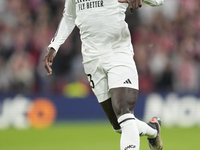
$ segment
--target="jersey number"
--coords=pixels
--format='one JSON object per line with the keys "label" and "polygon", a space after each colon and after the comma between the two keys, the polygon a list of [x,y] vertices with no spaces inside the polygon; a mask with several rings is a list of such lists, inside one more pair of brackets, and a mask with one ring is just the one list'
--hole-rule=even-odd
{"label": "jersey number", "polygon": [[89,80],[91,88],[94,88],[94,81],[92,79],[92,75],[91,74],[87,74],[87,75],[89,78]]}

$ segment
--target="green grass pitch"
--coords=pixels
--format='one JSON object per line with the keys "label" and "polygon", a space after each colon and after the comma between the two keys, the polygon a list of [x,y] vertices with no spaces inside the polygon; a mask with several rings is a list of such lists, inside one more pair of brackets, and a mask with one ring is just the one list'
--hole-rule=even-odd
{"label": "green grass pitch", "polygon": [[[120,135],[114,132],[111,127],[109,123],[104,121],[100,122],[89,121],[88,123],[84,122],[58,123],[46,129],[30,129],[22,130],[12,129],[0,130],[0,150],[120,150],[119,145]],[[164,145],[164,150],[200,150],[200,134],[199,136],[200,131],[200,127],[184,128],[180,128],[176,127],[172,128],[168,128],[162,127],[162,137]],[[140,150],[149,150],[146,137],[141,137]]]}

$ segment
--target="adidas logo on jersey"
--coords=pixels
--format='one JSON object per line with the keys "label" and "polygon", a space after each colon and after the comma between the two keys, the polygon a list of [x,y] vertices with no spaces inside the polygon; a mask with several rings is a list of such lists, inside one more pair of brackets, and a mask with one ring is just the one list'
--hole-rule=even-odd
{"label": "adidas logo on jersey", "polygon": [[130,80],[131,79],[127,79],[124,83],[125,84],[132,84]]}

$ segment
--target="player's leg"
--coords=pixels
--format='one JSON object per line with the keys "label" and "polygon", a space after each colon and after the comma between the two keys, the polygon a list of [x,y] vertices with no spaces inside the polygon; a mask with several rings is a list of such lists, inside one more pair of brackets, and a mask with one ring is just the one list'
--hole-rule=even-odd
{"label": "player's leg", "polygon": [[[137,100],[138,94],[138,77],[136,67],[133,58],[129,55],[122,53],[117,53],[114,55],[106,59],[110,62],[105,64],[108,71],[109,91],[111,95],[111,102],[112,108],[116,116],[117,120],[117,121],[120,126],[122,131],[121,142],[121,149],[125,149],[129,147],[132,148],[139,149],[139,134],[143,135],[147,135],[151,137],[151,138],[156,136],[157,134],[157,130],[144,123],[140,121],[135,118],[133,109],[134,109]],[[116,124],[118,123],[110,123],[112,124]],[[114,59],[111,58],[114,57]],[[106,113],[105,109],[104,110]]]}
{"label": "player's leg", "polygon": [[[109,98],[109,99],[105,101],[100,103],[106,115],[110,122],[113,127],[113,128],[117,133],[121,133],[121,128],[117,120],[117,118],[114,112],[111,100],[111,98]],[[151,138],[155,138],[157,134],[157,131],[150,126],[146,123],[142,121],[141,121],[136,118],[136,123],[139,133],[140,136],[147,136]]]}
{"label": "player's leg", "polygon": [[[131,96],[129,97],[125,97],[129,99],[130,99],[136,103],[138,95],[138,90],[132,90],[134,89],[138,89],[138,76],[136,67],[135,63],[131,54],[121,53],[117,53],[114,55],[110,56],[104,60],[108,60],[109,63],[106,63],[106,67],[105,67],[108,71],[108,75],[109,87],[110,89],[114,89],[117,87],[126,87],[130,89],[131,90],[127,92],[132,92],[132,94],[127,95],[127,93],[123,94],[123,93],[120,93],[120,97],[121,95],[122,94],[125,96]],[[109,98],[109,101],[106,101],[102,103],[101,104],[108,118],[116,118],[114,119],[109,119],[112,125],[116,125],[112,127],[115,129],[118,128],[117,124],[117,120],[114,113],[113,108],[114,107],[112,103]],[[156,135],[157,131],[153,129],[148,125],[140,120],[136,119],[137,127],[138,125],[139,134],[153,137]],[[136,104],[133,104],[133,108],[134,106]],[[114,97],[113,98],[112,96],[112,102]],[[125,98],[121,98],[124,99],[126,99]]]}
{"label": "player's leg", "polygon": [[137,90],[130,88],[122,87],[120,88],[114,88],[110,89],[112,103],[113,109],[118,119],[118,122],[120,126],[122,131],[120,143],[121,150],[128,149],[128,148],[136,150],[139,150],[140,142],[139,136],[139,132],[136,123],[136,119],[133,112],[134,107],[136,103],[138,94],[138,90]]}
{"label": "player's leg", "polygon": [[135,118],[133,109],[134,109],[137,99],[138,94],[138,90],[137,90],[130,88],[126,88],[123,87],[119,88],[114,88],[110,90],[111,96],[111,101],[113,108],[114,111],[118,119],[118,122],[120,126],[122,131],[121,142],[121,148],[122,150],[130,146],[131,148],[135,148],[135,150],[139,150],[139,132],[140,134],[141,135],[146,135],[148,136],[149,146],[151,150],[162,150],[163,146],[163,143],[162,143],[160,131],[161,121],[159,118],[155,117],[147,124]]}

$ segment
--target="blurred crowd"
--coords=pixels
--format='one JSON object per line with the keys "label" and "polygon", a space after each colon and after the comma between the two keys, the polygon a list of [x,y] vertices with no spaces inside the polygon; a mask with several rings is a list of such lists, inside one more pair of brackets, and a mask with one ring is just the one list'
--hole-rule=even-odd
{"label": "blurred crowd", "polygon": [[[61,47],[54,61],[53,67],[53,75],[47,76],[44,66],[43,58],[47,52],[46,49],[55,33],[63,12],[64,5],[64,0],[1,0],[0,3],[0,94],[15,93],[25,93],[29,94],[40,93],[62,93],[67,85],[73,83],[83,83],[87,89],[89,86],[82,67],[82,59],[80,50],[81,44],[79,36],[79,31],[76,27],[70,36]],[[200,92],[200,2],[199,0],[178,0],[172,5],[173,0],[168,0],[168,4],[164,5],[159,8],[153,8],[144,4],[140,10],[136,10],[133,15],[128,13],[126,19],[129,24],[135,54],[134,58],[138,69],[140,90],[142,92],[149,92],[161,90],[167,91],[186,92]]]}

